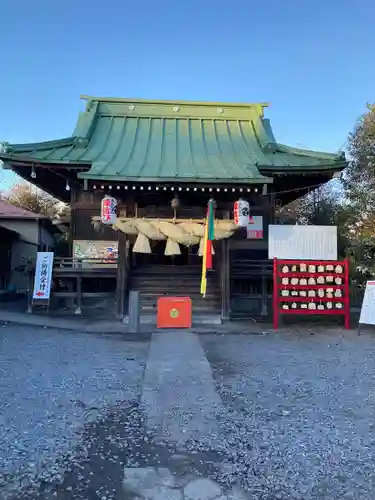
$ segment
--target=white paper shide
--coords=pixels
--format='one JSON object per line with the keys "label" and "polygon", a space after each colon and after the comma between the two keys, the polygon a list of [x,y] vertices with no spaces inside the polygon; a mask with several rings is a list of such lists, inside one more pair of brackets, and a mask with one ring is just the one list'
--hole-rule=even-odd
{"label": "white paper shide", "polygon": [[54,253],[52,252],[37,252],[37,259],[35,273],[33,296],[33,301],[44,300],[49,300],[50,296],[52,276]]}

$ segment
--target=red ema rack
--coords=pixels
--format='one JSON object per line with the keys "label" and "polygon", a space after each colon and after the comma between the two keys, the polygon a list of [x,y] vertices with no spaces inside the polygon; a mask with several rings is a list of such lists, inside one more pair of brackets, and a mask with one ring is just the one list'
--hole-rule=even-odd
{"label": "red ema rack", "polygon": [[299,315],[344,315],[345,328],[349,329],[350,319],[349,286],[349,273],[348,260],[339,261],[281,260],[274,258],[273,275],[273,299],[274,329],[278,328],[280,314]]}

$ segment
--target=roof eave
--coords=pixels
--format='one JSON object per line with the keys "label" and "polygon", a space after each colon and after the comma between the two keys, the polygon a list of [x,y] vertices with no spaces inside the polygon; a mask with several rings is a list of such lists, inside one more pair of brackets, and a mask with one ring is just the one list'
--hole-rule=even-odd
{"label": "roof eave", "polygon": [[0,160],[4,162],[8,162],[12,164],[24,164],[36,165],[40,164],[49,165],[55,165],[72,166],[76,165],[78,167],[89,167],[92,163],[88,161],[72,160],[61,160],[53,159],[55,160],[37,158],[30,155],[29,156],[25,155],[4,153],[0,153]]}
{"label": "roof eave", "polygon": [[348,165],[347,161],[344,162],[315,164],[307,165],[258,165],[258,169],[261,171],[271,171],[275,173],[279,171],[282,171],[287,173],[295,171],[308,173],[315,171],[341,171],[345,169]]}
{"label": "roof eave", "polygon": [[130,177],[114,175],[107,175],[103,176],[92,174],[89,172],[82,172],[77,175],[78,178],[83,179],[106,182],[110,181],[115,182],[153,183],[157,183],[161,184],[165,183],[198,184],[210,183],[215,184],[270,184],[274,182],[273,178],[266,177],[248,178],[236,178],[228,179],[212,178],[174,177]]}
{"label": "roof eave", "polygon": [[28,220],[32,221],[39,220],[48,220],[48,217],[41,215],[36,214],[33,216],[26,216],[16,215],[14,216],[10,215],[6,215],[0,214],[0,221],[3,220]]}
{"label": "roof eave", "polygon": [[270,103],[266,102],[242,103],[235,102],[237,103],[202,101],[170,100],[162,100],[134,98],[121,98],[103,97],[84,95],[80,95],[81,99],[90,101],[94,102],[117,103],[133,103],[156,104],[165,104],[169,105],[178,104],[183,104],[197,106],[218,106],[241,107],[247,107],[260,106],[264,108],[269,107]]}
{"label": "roof eave", "polygon": [[298,157],[302,157],[313,158],[317,160],[329,162],[339,162],[346,161],[345,151],[341,151],[338,153],[330,153],[319,151],[298,148],[279,143],[275,141],[265,143],[262,147],[263,153],[284,153]]}
{"label": "roof eave", "polygon": [[44,150],[49,149],[54,149],[56,148],[70,146],[74,144],[76,140],[76,137],[70,137],[48,141],[33,143],[13,144],[3,143],[4,151],[0,154],[17,154]]}

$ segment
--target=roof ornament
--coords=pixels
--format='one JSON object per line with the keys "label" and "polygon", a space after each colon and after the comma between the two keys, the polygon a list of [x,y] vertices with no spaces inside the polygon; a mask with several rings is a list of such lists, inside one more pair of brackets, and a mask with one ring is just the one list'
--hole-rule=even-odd
{"label": "roof ornament", "polygon": [[77,136],[74,141],[74,144],[76,147],[83,148],[87,147],[89,142],[87,138],[79,136]]}
{"label": "roof ornament", "polygon": [[214,210],[215,209],[216,211],[217,207],[217,203],[216,200],[212,197],[211,197],[208,202],[207,205],[211,204]]}
{"label": "roof ornament", "polygon": [[273,142],[268,142],[262,146],[262,151],[266,153],[269,152],[276,152],[278,148],[278,147],[277,143]]}

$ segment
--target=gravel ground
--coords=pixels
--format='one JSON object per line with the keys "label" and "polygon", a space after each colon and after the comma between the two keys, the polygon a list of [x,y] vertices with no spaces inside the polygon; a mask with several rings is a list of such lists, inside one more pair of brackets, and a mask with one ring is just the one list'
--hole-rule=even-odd
{"label": "gravel ground", "polygon": [[[184,335],[180,332],[153,336],[153,351],[148,340],[126,341],[122,336],[104,336],[57,330],[5,325],[0,331],[0,499],[10,500],[135,500],[123,487],[124,468],[167,467],[171,473],[186,481],[202,476],[217,482],[225,495],[233,489],[250,492],[248,496],[229,496],[235,500],[246,497],[252,500],[369,500],[375,498],[375,422],[374,418],[375,354],[375,337],[343,334],[338,330],[329,334],[315,331],[261,335],[227,334]],[[148,425],[159,412],[163,422],[171,423],[173,432],[164,438]],[[195,414],[179,422],[185,426],[183,436],[177,432],[171,419],[172,412],[177,420],[191,410]],[[144,394],[151,387],[156,394],[155,408],[143,404]],[[182,398],[171,397],[176,391]]]}
{"label": "gravel ground", "polygon": [[[87,455],[88,449],[82,439],[84,426],[96,434],[93,424],[108,419],[111,411],[130,410],[139,399],[141,387],[149,345],[148,341],[127,341],[120,336],[91,335],[74,332],[4,324],[0,332],[0,498],[4,499],[9,497],[22,486],[35,487],[44,481],[50,483],[61,482],[67,469],[75,465],[75,456]],[[31,494],[30,498],[37,498]]]}
{"label": "gravel ground", "polygon": [[375,496],[375,473],[373,464],[375,459],[375,338],[368,336],[342,335],[337,331],[332,335],[271,335],[261,336],[237,335],[226,336],[205,335],[200,338],[212,367],[217,389],[228,412],[220,415],[227,451],[220,477],[222,481],[240,481],[242,487],[251,492],[251,498],[261,500],[287,499],[320,500],[350,499],[373,500]]}

